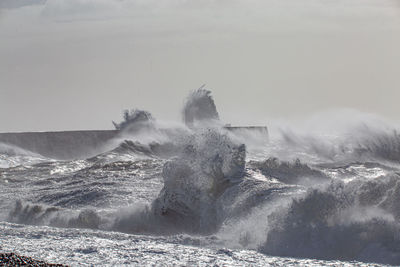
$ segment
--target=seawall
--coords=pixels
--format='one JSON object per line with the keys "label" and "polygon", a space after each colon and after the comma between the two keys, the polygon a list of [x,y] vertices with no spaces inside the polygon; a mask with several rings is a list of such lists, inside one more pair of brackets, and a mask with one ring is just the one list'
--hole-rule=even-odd
{"label": "seawall", "polygon": [[10,133],[0,133],[0,143],[10,144],[39,154],[47,157],[64,160],[71,159],[77,159],[92,156],[100,152],[102,147],[109,141],[118,135],[120,131],[112,130],[95,130],[91,131],[71,131],[49,132],[32,132]]}

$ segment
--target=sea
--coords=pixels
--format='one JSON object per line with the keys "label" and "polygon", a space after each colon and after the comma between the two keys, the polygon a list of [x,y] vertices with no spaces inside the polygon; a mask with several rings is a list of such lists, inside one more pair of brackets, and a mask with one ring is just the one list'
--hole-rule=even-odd
{"label": "sea", "polygon": [[77,266],[375,266],[400,265],[400,137],[396,125],[371,115],[353,111],[330,111],[301,123],[275,121],[267,124],[268,128],[233,128],[221,123],[210,91],[201,88],[190,93],[183,108],[183,124],[161,123],[139,109],[126,114],[125,122],[118,125],[122,134],[97,148],[98,153],[66,160],[47,157],[30,150],[0,142],[0,252],[12,252],[49,262]]}

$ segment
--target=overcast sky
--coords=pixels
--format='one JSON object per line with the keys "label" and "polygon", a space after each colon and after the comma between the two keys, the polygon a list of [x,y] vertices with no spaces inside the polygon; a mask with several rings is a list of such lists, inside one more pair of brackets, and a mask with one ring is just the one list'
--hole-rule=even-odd
{"label": "overcast sky", "polygon": [[400,0],[46,0],[0,0],[0,132],[13,131],[92,129],[112,129],[111,120],[121,120],[121,110],[128,108],[139,108],[147,110],[160,120],[179,120],[183,102],[189,91],[205,84],[212,91],[222,120],[234,124],[268,124],[269,118],[289,118],[305,116],[331,108],[352,108],[400,121]]}

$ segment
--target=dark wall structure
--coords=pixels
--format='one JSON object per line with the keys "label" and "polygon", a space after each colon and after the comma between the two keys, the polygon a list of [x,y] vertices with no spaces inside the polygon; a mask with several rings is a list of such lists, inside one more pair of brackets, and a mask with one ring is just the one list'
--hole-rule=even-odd
{"label": "dark wall structure", "polygon": [[10,144],[36,153],[51,158],[64,160],[71,159],[79,159],[95,155],[97,153],[102,152],[101,148],[105,146],[108,142],[119,134],[119,131],[115,130],[96,130],[92,131],[71,131],[49,132],[34,132],[12,133],[0,133],[0,143]]}

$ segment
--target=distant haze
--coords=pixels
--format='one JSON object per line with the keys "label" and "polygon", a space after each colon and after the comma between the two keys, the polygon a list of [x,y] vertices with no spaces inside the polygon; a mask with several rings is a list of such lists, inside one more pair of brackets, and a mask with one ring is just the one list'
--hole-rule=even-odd
{"label": "distant haze", "polygon": [[331,108],[353,108],[400,121],[400,3],[396,0],[287,0],[283,1],[269,0],[70,0],[0,0],[0,132],[87,129],[112,129],[111,120],[120,121],[123,109],[138,108],[150,111],[157,120],[179,121],[184,101],[190,90],[198,88],[204,84],[212,92],[221,120],[234,125],[267,124],[270,118],[290,118],[306,116]]}

